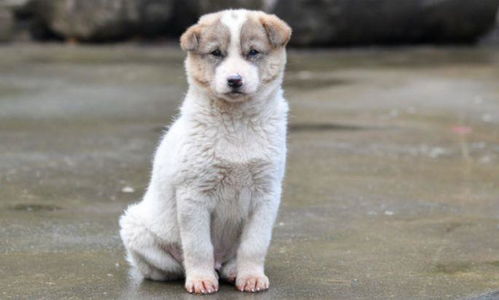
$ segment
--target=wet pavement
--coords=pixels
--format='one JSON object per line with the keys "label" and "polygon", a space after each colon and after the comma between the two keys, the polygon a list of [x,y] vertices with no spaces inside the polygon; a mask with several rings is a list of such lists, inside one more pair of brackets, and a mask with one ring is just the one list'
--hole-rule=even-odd
{"label": "wet pavement", "polygon": [[[224,284],[218,294],[204,297],[210,299],[498,299],[499,293],[499,49],[468,49],[401,48],[392,50],[374,49],[363,50],[291,51],[285,87],[291,105],[288,166],[283,202],[267,264],[272,289],[256,295],[243,294]],[[129,273],[118,234],[118,217],[126,205],[139,199],[147,185],[152,154],[163,129],[176,113],[186,87],[182,64],[183,54],[174,47],[144,47],[131,45],[82,47],[19,44],[0,47],[0,298],[135,299],[197,299],[184,292],[181,282],[141,282]]]}

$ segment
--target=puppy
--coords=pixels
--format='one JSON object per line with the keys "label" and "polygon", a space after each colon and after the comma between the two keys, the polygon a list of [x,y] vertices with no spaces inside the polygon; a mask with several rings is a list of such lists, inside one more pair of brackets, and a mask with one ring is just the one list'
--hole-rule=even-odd
{"label": "puppy", "polygon": [[264,272],[264,262],[281,198],[281,183],[284,175],[286,155],[286,131],[288,106],[281,89],[286,60],[285,47],[291,36],[291,28],[276,16],[261,12],[240,9],[223,11],[203,16],[180,37],[181,48],[187,52],[185,65],[189,87],[179,116],[162,139],[155,156],[150,183],[141,203],[130,205],[120,220],[120,234],[126,249],[128,261],[146,278],[154,280],[170,280],[184,277],[187,292],[201,294],[216,292],[219,288],[218,277],[235,284],[240,291],[255,292],[269,288],[269,280]]}

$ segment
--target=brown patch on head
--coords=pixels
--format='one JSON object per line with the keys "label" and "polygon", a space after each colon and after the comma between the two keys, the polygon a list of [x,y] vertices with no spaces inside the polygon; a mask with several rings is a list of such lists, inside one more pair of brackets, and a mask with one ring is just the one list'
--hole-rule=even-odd
{"label": "brown patch on head", "polygon": [[213,13],[201,17],[197,24],[192,26],[181,36],[180,41],[181,48],[189,53],[186,64],[189,74],[193,79],[201,85],[207,87],[212,79],[216,67],[221,61],[209,53],[219,49],[222,53],[226,53],[230,42],[230,31],[221,21],[221,13]]}
{"label": "brown patch on head", "polygon": [[221,15],[217,13],[204,16],[200,19],[198,23],[188,28],[182,35],[180,39],[181,48],[185,51],[193,51],[203,53],[217,49],[226,50],[230,41],[230,31],[221,21]]}
{"label": "brown patch on head", "polygon": [[193,51],[198,48],[201,30],[201,26],[197,25],[194,25],[190,27],[181,35],[180,42],[181,48],[185,51]]}
{"label": "brown patch on head", "polygon": [[265,29],[258,19],[254,17],[249,17],[241,27],[241,36],[240,34],[241,48],[243,53],[247,53],[250,49],[254,49],[260,52],[266,53],[270,51],[273,47],[268,38]]}
{"label": "brown patch on head", "polygon": [[253,58],[248,59],[257,66],[262,83],[268,83],[274,80],[283,72],[286,59],[285,46],[289,40],[291,34],[291,30],[287,24],[275,16],[260,12],[251,12],[248,16],[247,20],[243,25],[241,29],[241,50],[243,54],[247,53],[251,50],[257,50],[260,54]]}

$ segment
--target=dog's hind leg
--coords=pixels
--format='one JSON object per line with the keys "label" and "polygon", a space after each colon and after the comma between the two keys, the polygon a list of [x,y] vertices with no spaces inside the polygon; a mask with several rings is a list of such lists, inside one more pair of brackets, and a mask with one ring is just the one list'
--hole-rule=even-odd
{"label": "dog's hind leg", "polygon": [[[131,206],[121,218],[120,223],[121,229],[120,234],[127,251],[127,258],[130,264],[138,270],[144,278],[155,280],[170,280],[182,278],[184,275],[184,270],[180,262],[175,259],[167,249],[160,244],[156,236],[147,229],[136,214],[136,206]],[[175,247],[167,247],[172,249]]]}
{"label": "dog's hind leg", "polygon": [[150,249],[132,250],[128,250],[127,258],[130,264],[137,269],[144,278],[159,281],[176,280],[184,277],[182,266],[175,260],[168,253],[161,249],[157,249],[149,248]]}

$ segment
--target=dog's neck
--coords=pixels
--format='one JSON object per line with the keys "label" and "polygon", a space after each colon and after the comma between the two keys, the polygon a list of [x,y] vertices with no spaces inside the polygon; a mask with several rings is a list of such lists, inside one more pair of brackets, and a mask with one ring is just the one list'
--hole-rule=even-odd
{"label": "dog's neck", "polygon": [[278,104],[279,99],[282,98],[282,89],[280,83],[267,86],[252,97],[239,102],[230,102],[213,96],[208,93],[201,87],[194,85],[190,86],[181,109],[182,114],[194,116],[198,115],[218,117],[221,115],[233,118],[240,119],[264,117],[269,114],[273,113]]}

